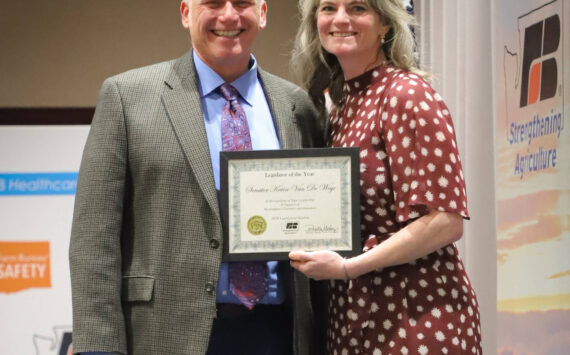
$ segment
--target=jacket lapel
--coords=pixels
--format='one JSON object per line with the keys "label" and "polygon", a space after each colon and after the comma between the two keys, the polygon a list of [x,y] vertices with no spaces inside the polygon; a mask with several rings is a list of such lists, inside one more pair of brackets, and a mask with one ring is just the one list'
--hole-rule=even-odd
{"label": "jacket lapel", "polygon": [[197,78],[194,67],[191,50],[175,62],[172,72],[165,82],[165,88],[162,98],[169,119],[179,142],[198,182],[200,188],[219,221],[221,221],[211,162],[207,136],[205,129],[203,114],[196,82]]}
{"label": "jacket lapel", "polygon": [[272,75],[258,68],[260,79],[264,88],[265,93],[273,118],[282,149],[301,148],[298,145],[301,140],[301,135],[298,128],[294,112],[295,106],[291,99],[291,94],[286,91],[279,82],[272,77]]}
{"label": "jacket lapel", "polygon": [[[206,199],[219,220],[221,221],[217,195],[215,188],[207,136],[205,129],[202,109],[196,81],[198,80],[195,72],[191,50],[175,62],[171,73],[165,82],[165,88],[162,98],[167,114],[178,140]],[[277,80],[273,79],[271,74],[259,69],[259,74],[272,115],[280,142],[283,149],[298,148],[301,141],[301,133],[297,127],[294,113],[295,105],[291,99],[291,95],[284,90]]]}

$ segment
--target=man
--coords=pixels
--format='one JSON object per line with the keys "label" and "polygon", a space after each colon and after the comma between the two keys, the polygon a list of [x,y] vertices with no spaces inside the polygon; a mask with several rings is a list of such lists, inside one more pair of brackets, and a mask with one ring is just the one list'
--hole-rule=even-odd
{"label": "man", "polygon": [[[176,60],[126,72],[106,80],[102,87],[80,169],[70,248],[70,262],[73,298],[73,340],[75,353],[170,354],[313,354],[310,344],[313,329],[308,280],[285,264],[273,262],[260,263],[267,272],[263,280],[267,282],[258,303],[243,305],[238,287],[231,286],[231,266],[221,263],[222,225],[217,195],[219,184],[219,152],[222,148],[222,131],[227,117],[246,117],[248,149],[300,148],[320,144],[316,115],[306,95],[295,86],[258,68],[250,49],[258,32],[265,27],[267,6],[264,0],[185,0],[181,3],[182,25],[190,31],[193,50]],[[237,96],[227,99],[225,83],[229,83]]]}

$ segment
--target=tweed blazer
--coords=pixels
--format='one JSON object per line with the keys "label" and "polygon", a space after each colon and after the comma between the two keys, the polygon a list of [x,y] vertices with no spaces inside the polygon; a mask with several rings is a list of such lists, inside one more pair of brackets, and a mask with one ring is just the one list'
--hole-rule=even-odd
{"label": "tweed blazer", "polygon": [[[181,58],[126,72],[105,80],[99,96],[91,128],[84,151],[79,174],[69,253],[70,259],[73,311],[73,343],[75,352],[105,351],[136,355],[179,354],[206,354],[213,319],[216,314],[216,290],[222,252],[222,226],[203,117],[192,55],[189,51]],[[259,74],[274,120],[282,148],[310,147],[322,143],[317,115],[306,94],[296,86],[259,69]],[[311,355],[312,314],[308,279],[285,265],[284,274],[293,311],[295,355]]]}

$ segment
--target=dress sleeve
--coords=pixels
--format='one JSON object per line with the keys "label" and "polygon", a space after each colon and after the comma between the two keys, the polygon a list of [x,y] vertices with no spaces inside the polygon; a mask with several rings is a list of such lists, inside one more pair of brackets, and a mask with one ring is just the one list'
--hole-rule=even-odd
{"label": "dress sleeve", "polygon": [[467,207],[465,184],[452,121],[447,107],[440,97],[423,79],[414,75],[398,78],[388,91],[383,104],[384,111],[381,115],[380,125],[388,156],[393,187],[397,222],[404,223],[427,213],[429,208],[441,211],[457,213],[467,219],[469,218]]}

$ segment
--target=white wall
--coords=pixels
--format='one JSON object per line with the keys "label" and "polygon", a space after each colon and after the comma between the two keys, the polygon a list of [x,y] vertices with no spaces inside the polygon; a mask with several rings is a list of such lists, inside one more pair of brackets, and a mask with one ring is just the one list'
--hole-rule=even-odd
{"label": "white wall", "polygon": [[468,273],[478,297],[482,322],[483,350],[485,354],[496,353],[496,245],[494,181],[494,136],[491,25],[491,0],[468,1],[464,0],[423,0],[414,2],[416,14],[420,23],[418,34],[419,40],[421,61],[434,76],[433,84],[447,103],[454,118],[459,148],[465,174],[471,220],[464,224],[464,237],[458,244]]}

